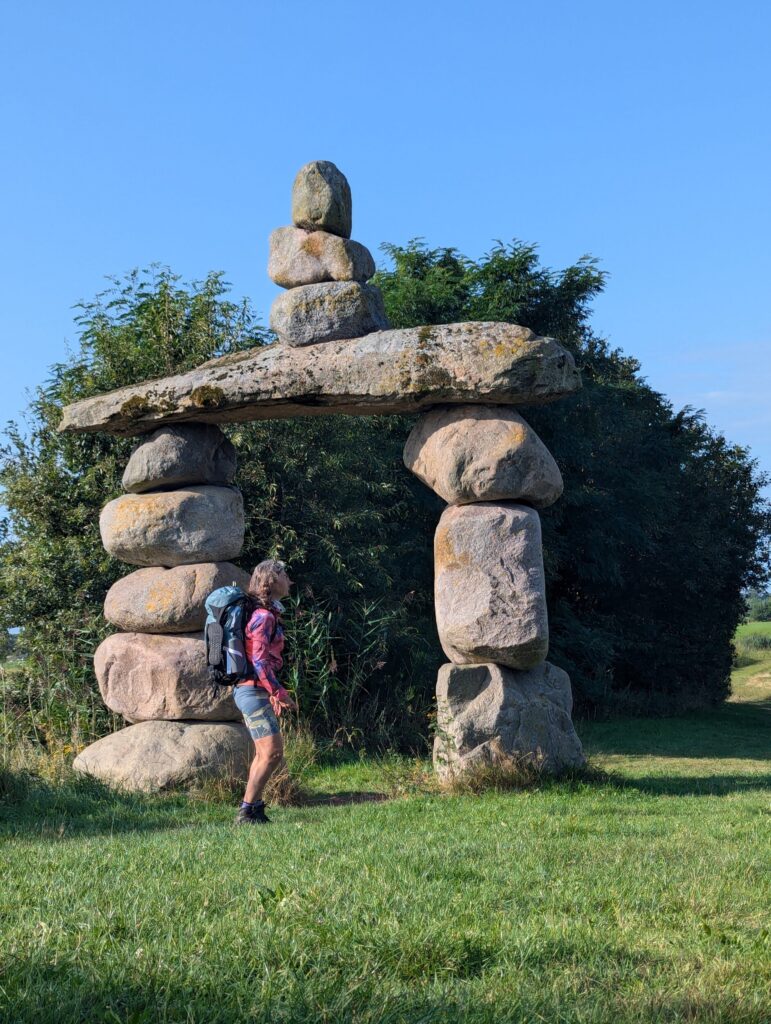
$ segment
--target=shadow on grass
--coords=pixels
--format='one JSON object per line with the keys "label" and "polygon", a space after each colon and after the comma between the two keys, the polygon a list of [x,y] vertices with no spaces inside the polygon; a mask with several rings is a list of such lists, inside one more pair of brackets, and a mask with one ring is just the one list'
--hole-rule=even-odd
{"label": "shadow on grass", "polygon": [[331,793],[311,794],[305,796],[299,801],[298,806],[343,806],[364,803],[383,802],[389,799],[387,793],[372,791],[340,791]]}
{"label": "shadow on grass", "polygon": [[[485,950],[472,950],[470,969],[450,972],[444,984],[427,993],[424,986],[430,975],[414,969],[395,988],[391,971],[386,979],[357,977],[354,969],[350,980],[340,971],[314,972],[310,978],[279,976],[267,999],[255,979],[216,971],[185,982],[170,979],[147,969],[143,978],[137,968],[112,973],[110,964],[94,963],[90,971],[73,966],[18,958],[9,965],[0,994],[0,1019],[20,1024],[130,1024],[171,1024],[180,1020],[193,1024],[277,1024],[316,1024],[321,1020],[344,1024],[489,1024],[499,1021],[524,1022],[535,1020],[611,1020],[620,1024],[644,1021],[666,1021],[675,1024],[702,1021],[718,1024],[766,1024],[766,1008],[751,994],[682,992],[642,991],[633,996],[611,993],[595,983],[572,997],[567,1011],[562,993],[553,991],[546,971],[561,961],[552,957],[543,966],[542,985],[532,980],[519,991],[510,987],[481,1000],[476,992],[464,994],[457,989],[458,979],[480,976],[485,968]],[[644,958],[626,956],[622,976]],[[616,966],[607,971],[618,977]]]}
{"label": "shadow on grass", "polygon": [[186,797],[178,795],[151,796],[118,792],[91,777],[78,775],[64,782],[50,783],[33,774],[0,769],[0,836],[50,839],[103,834],[181,828],[197,823],[198,817]]}
{"label": "shadow on grass", "polygon": [[732,794],[771,790],[771,772],[762,774],[726,774],[685,777],[681,776],[648,776],[617,778],[612,779],[611,784],[620,789],[634,789],[649,795],[710,796],[727,796]]}
{"label": "shadow on grass", "polygon": [[579,725],[579,732],[591,754],[642,756],[699,759],[744,759],[761,760],[771,757],[771,700],[729,703],[714,711],[663,719],[631,718]]}

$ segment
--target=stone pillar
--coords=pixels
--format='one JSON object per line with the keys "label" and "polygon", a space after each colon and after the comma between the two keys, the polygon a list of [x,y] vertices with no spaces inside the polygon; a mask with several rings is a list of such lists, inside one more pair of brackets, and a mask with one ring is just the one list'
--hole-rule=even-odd
{"label": "stone pillar", "polygon": [[554,459],[526,421],[511,407],[466,405],[439,407],[421,416],[408,438],[404,452],[404,464],[448,503],[435,534],[435,606],[440,643],[450,663],[440,668],[437,685],[437,734],[434,747],[434,766],[441,777],[451,775],[479,763],[510,757],[532,759],[548,771],[557,772],[583,764],[583,752],[571,720],[572,698],[568,674],[546,661],[549,642],[539,509],[554,503],[562,492],[562,479]]}
{"label": "stone pillar", "polygon": [[244,777],[251,755],[251,742],[228,688],[215,689],[209,680],[203,634],[205,597],[216,588],[234,583],[245,588],[250,577],[229,561],[241,552],[245,527],[241,494],[232,484],[236,467],[235,449],[217,426],[188,424],[164,427],[142,439],[132,454],[123,477],[124,495],[108,503],[99,519],[103,543],[108,553],[139,568],[114,584],[105,599],[105,617],[121,631],[108,637],[96,651],[94,661],[100,691],[107,706],[125,719],[129,726],[90,745],[76,759],[75,768],[127,789],[152,790],[189,785],[205,775]]}

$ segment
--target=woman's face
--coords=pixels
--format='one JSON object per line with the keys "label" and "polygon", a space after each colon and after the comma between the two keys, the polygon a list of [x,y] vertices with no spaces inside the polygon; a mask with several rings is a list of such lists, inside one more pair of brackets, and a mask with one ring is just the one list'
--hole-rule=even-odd
{"label": "woman's face", "polygon": [[286,572],[281,572],[276,578],[271,590],[272,596],[279,600],[289,595],[291,587],[293,583]]}

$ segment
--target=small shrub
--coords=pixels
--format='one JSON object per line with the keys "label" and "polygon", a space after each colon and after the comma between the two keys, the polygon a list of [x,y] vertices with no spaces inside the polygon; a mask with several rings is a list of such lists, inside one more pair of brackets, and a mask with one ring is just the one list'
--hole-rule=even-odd
{"label": "small shrub", "polygon": [[767,635],[758,633],[748,633],[738,639],[737,644],[737,649],[742,652],[753,652],[758,651],[771,650],[771,635]]}

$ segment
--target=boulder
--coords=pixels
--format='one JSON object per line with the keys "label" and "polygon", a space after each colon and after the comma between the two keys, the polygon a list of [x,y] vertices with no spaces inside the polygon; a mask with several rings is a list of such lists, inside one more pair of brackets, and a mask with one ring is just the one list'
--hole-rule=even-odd
{"label": "boulder", "polygon": [[525,405],[550,402],[580,390],[581,380],[572,357],[555,339],[539,337],[526,328],[506,323],[473,322],[375,332],[365,337],[297,348],[276,343],[221,357],[185,373],[135,385],[66,406],[59,429],[68,432],[106,431],[118,434],[144,433],[167,421],[232,422],[313,415],[405,413],[416,412],[438,403]]}
{"label": "boulder", "polygon": [[242,548],[245,526],[242,496],[238,490],[229,487],[197,486],[178,490],[124,495],[108,503],[100,515],[100,529],[103,545],[110,554],[130,564],[142,566],[172,566],[210,561],[224,561],[237,557]]}
{"label": "boulder", "polygon": [[270,325],[284,345],[297,346],[352,338],[387,329],[389,325],[387,320],[380,290],[375,286],[352,281],[341,281],[293,288],[279,295],[272,304],[270,315]]}
{"label": "boulder", "polygon": [[236,450],[218,427],[204,424],[181,424],[162,427],[154,432],[134,449],[124,472],[122,483],[126,492],[139,493],[157,489],[199,484],[231,484],[236,473]]}
{"label": "boulder", "polygon": [[548,627],[539,515],[534,510],[517,503],[489,503],[448,507],[441,516],[435,535],[435,610],[440,643],[449,660],[458,665],[492,661],[517,669],[528,669],[542,661],[548,653]]}
{"label": "boulder", "polygon": [[214,687],[209,678],[205,646],[202,634],[163,635],[134,633],[117,633],[105,638],[94,654],[94,666],[102,698],[109,709],[130,722],[154,720],[184,720],[237,721],[242,719],[235,705],[230,688]]}
{"label": "boulder", "polygon": [[422,415],[411,431],[404,449],[404,464],[448,503],[457,504],[484,501],[512,500],[525,502],[537,508],[547,507],[559,498],[563,489],[561,474],[551,454],[535,432],[513,408],[501,406],[456,405],[439,407]]}
{"label": "boulder", "polygon": [[446,777],[478,764],[522,759],[545,771],[554,773],[577,768],[585,763],[582,747],[571,720],[572,702],[570,679],[563,670],[545,662],[527,671],[514,671],[492,663],[461,666],[446,664],[439,669],[437,684],[437,733],[434,744],[434,765],[440,776]]}
{"label": "boulder", "polygon": [[210,592],[220,587],[234,584],[246,590],[251,576],[230,562],[213,562],[177,566],[173,568],[153,567],[139,569],[117,581],[107,593],[104,606],[105,619],[123,631],[142,633],[182,633],[202,630],[206,616],[204,601]]}
{"label": "boulder", "polygon": [[93,776],[113,787],[128,791],[150,792],[178,788],[190,789],[208,778],[216,777],[228,783],[244,781],[255,750],[244,723],[150,721],[133,725],[106,736],[87,747],[75,759],[73,766],[79,773]]}
{"label": "boulder", "polygon": [[292,219],[295,226],[312,231],[321,230],[350,239],[352,227],[352,203],[350,186],[342,172],[330,161],[313,161],[302,167],[294,180],[292,192]]}
{"label": "boulder", "polygon": [[354,281],[365,282],[374,275],[376,269],[373,257],[367,248],[359,243],[324,231],[309,231],[289,226],[276,229],[270,236],[268,274],[275,283],[285,288],[335,281]]}

